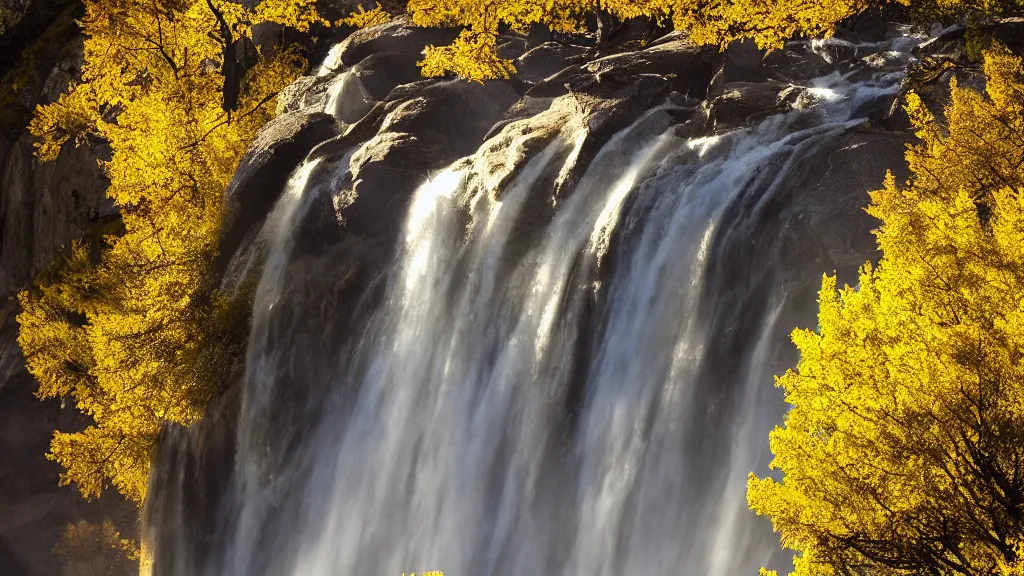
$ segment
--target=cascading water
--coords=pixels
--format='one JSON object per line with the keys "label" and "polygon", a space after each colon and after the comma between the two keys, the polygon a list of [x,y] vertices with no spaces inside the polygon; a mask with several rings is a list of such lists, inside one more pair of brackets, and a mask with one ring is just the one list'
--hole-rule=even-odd
{"label": "cascading water", "polygon": [[[253,259],[263,258],[245,372],[234,473],[217,538],[200,571],[213,575],[393,575],[436,568],[452,575],[557,574],[588,576],[628,574],[749,574],[783,559],[771,530],[746,510],[744,488],[748,472],[767,473],[767,433],[785,411],[770,377],[792,359],[783,336],[798,320],[807,321],[807,290],[826,268],[756,261],[758,234],[790,174],[824,145],[861,126],[860,106],[896,89],[899,75],[879,73],[860,83],[834,73],[808,86],[796,109],[761,121],[756,127],[710,136],[680,136],[672,107],[654,109],[604,143],[574,184],[567,179],[584,143],[569,126],[533,153],[499,189],[491,187],[484,150],[438,174],[419,188],[410,204],[393,268],[382,273],[363,297],[344,306],[363,311],[344,338],[326,337],[325,307],[311,286],[323,271],[289,267],[297,230],[311,202],[344,177],[352,153],[333,163],[311,159],[298,168],[255,244],[236,256],[235,269],[254,270]],[[291,382],[317,380],[322,395],[287,401],[288,417],[280,415]],[[194,574],[192,561],[180,560],[176,573]],[[736,254],[747,254],[748,261],[728,262]]]}

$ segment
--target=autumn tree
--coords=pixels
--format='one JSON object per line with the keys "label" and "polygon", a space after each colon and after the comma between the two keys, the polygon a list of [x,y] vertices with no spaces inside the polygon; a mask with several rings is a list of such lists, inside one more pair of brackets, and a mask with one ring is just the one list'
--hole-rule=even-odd
{"label": "autumn tree", "polygon": [[210,269],[217,253],[222,219],[222,197],[240,158],[261,126],[274,114],[276,94],[300,72],[304,63],[295,51],[281,47],[268,54],[255,50],[253,68],[239,80],[236,100],[223,99],[232,59],[258,23],[273,22],[304,30],[321,21],[312,0],[266,0],[253,9],[228,0],[87,0],[83,28],[86,38],[82,79],[54,104],[39,107],[29,129],[39,138],[38,155],[43,161],[54,158],[65,145],[85,146],[100,139],[110,145],[111,157],[103,166],[110,181],[108,193],[120,210],[124,234],[71,245],[57,264],[30,289],[22,292],[19,341],[42,398],[70,397],[95,423],[81,432],[56,432],[49,457],[63,465],[62,484],[74,483],[84,497],[96,497],[109,482],[130,499],[141,503],[145,497],[150,451],[163,423],[192,424],[200,415],[241,335],[237,334],[237,306],[216,292]]}
{"label": "autumn tree", "polygon": [[421,66],[425,76],[442,76],[450,73],[473,80],[510,77],[514,70],[512,62],[498,56],[496,49],[499,31],[506,26],[516,32],[525,33],[532,24],[544,24],[554,32],[575,33],[586,30],[586,19],[599,11],[624,21],[642,17],[687,32],[695,43],[724,46],[733,40],[751,39],[761,48],[778,48],[798,34],[813,37],[831,34],[839,22],[868,10],[893,4],[908,6],[921,22],[956,18],[983,19],[1020,9],[1018,0],[810,0],[726,0],[711,2],[700,0],[495,0],[488,2],[473,0],[409,0],[408,7],[415,23],[422,26],[448,26],[465,28],[450,46],[429,46]]}
{"label": "autumn tree", "polygon": [[942,123],[912,94],[906,105],[921,142],[906,153],[912,176],[902,187],[890,174],[882,190],[873,193],[869,212],[883,223],[875,234],[883,256],[877,266],[864,265],[857,288],[836,289],[835,276],[825,276],[820,295],[819,329],[794,331],[793,338],[801,354],[798,366],[777,380],[792,407],[783,425],[771,432],[772,466],[781,473],[780,479],[750,477],[747,498],[752,509],[770,518],[784,545],[799,552],[794,574],[802,576],[929,574],[991,575],[1024,573],[1024,269],[1024,65],[1002,47],[985,53],[986,95],[954,84]]}
{"label": "autumn tree", "polygon": [[107,519],[98,525],[82,520],[76,523],[68,523],[53,550],[63,561],[62,576],[132,576],[138,573],[138,564],[139,550],[137,544],[129,539],[122,538],[111,520]]}

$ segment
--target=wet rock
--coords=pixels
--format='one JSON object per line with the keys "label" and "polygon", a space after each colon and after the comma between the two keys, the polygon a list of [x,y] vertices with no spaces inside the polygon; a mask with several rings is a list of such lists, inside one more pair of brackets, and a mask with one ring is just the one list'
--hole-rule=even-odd
{"label": "wet rock", "polygon": [[810,45],[813,52],[817,54],[826,62],[831,65],[843,68],[854,62],[862,55],[860,46],[852,41],[836,37],[830,37],[830,38],[811,40]]}
{"label": "wet rock", "polygon": [[585,53],[585,49],[574,46],[569,46],[553,42],[548,42],[536,47],[521,56],[515,63],[519,78],[527,82],[534,84],[554,75],[570,66]]}
{"label": "wet rock", "polygon": [[409,16],[401,16],[385,24],[359,30],[353,33],[331,51],[325,66],[334,71],[353,66],[365,61],[373,61],[377,69],[386,73],[388,78],[396,85],[415,81],[421,79],[417,62],[421,60],[423,48],[428,45],[439,46],[449,44],[458,34],[458,29],[436,28],[424,28],[413,25]]}
{"label": "wet rock", "polygon": [[593,77],[580,79],[571,86],[573,91],[600,94],[608,93],[602,84],[628,83],[630,78],[651,75],[664,77],[672,91],[698,98],[706,96],[714,70],[715,58],[718,53],[716,48],[695,46],[684,39],[664,43],[639,51],[605,57],[585,65],[584,70],[590,73]]}
{"label": "wet rock", "polygon": [[991,26],[991,31],[995,39],[1005,45],[1019,55],[1024,49],[1024,18],[1006,18],[999,21]]}
{"label": "wet rock", "polygon": [[[778,198],[779,204],[786,203],[786,237],[792,249],[784,251],[797,256],[815,251],[814,244],[822,248],[816,254],[827,254],[829,259],[849,267],[860,266],[864,253],[872,253],[874,240],[863,232],[877,227],[878,222],[861,210],[869,203],[868,192],[879,187],[887,170],[892,170],[897,181],[904,181],[909,174],[902,160],[906,144],[913,140],[910,134],[865,128],[844,134],[819,150],[788,178],[786,188],[792,196]],[[837,227],[834,222],[844,222],[845,226]],[[796,249],[801,243],[805,249]]]}
{"label": "wet rock", "polygon": [[694,46],[684,39],[675,39],[641,50],[607,56],[581,65],[573,65],[537,83],[509,111],[504,120],[492,129],[491,134],[495,134],[505,125],[516,120],[533,116],[549,108],[560,97],[567,96],[580,113],[589,116],[588,130],[600,138],[620,129],[673,93],[702,100],[706,95],[714,73],[717,49]]}
{"label": "wet rock", "polygon": [[707,127],[715,131],[726,130],[746,125],[751,125],[768,116],[786,111],[792,108],[803,92],[802,88],[776,81],[765,81],[760,83],[738,82],[723,86],[721,94],[707,104]]}
{"label": "wet rock", "polygon": [[315,145],[337,134],[338,128],[334,118],[313,108],[307,108],[278,116],[263,128],[241,161],[225,195],[226,215],[220,255],[216,268],[224,271],[231,256],[253,226],[261,222],[276,201],[289,176]]}
{"label": "wet rock", "polygon": [[326,105],[331,85],[336,81],[336,77],[325,75],[321,76],[302,76],[294,81],[282,90],[278,97],[277,113],[278,115],[307,108],[318,108],[322,111]]}
{"label": "wet rock", "polygon": [[966,36],[966,27],[959,25],[954,25],[942,31],[928,40],[913,48],[912,52],[919,57],[950,53],[961,48]]}
{"label": "wet rock", "polygon": [[711,93],[718,93],[724,85],[736,82],[759,82],[765,80],[769,77],[769,72],[764,65],[765,52],[759,49],[751,40],[731,42],[720,58],[721,62],[712,81]]}
{"label": "wet rock", "polygon": [[764,68],[772,79],[787,82],[797,82],[826,74],[829,69],[828,63],[819,55],[808,49],[807,44],[800,42],[792,42],[787,45],[786,49],[773,51],[765,55],[763,61]]}
{"label": "wet rock", "polygon": [[420,89],[380,104],[378,110],[355,127],[349,138],[355,140],[371,129],[376,132],[353,152],[350,162],[351,189],[344,189],[335,196],[334,202],[339,218],[351,234],[375,236],[391,233],[401,222],[401,216],[413,192],[433,172],[474,151],[492,126],[518,98],[518,93],[506,82],[493,82],[482,84],[455,80],[421,84]]}
{"label": "wet rock", "polygon": [[363,69],[363,70],[347,72],[339,75],[333,80],[327,93],[326,112],[332,115],[340,122],[344,124],[352,124],[357,122],[369,112],[378,99],[374,97],[366,87],[368,82],[372,82],[368,75],[374,69]]}

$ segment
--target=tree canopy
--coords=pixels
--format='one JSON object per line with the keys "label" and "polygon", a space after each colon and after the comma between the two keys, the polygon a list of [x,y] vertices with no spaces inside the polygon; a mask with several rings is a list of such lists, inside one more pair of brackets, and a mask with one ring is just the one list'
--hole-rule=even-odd
{"label": "tree canopy", "polygon": [[793,338],[801,354],[797,367],[777,380],[792,407],[783,425],[772,432],[773,467],[781,472],[781,479],[750,477],[748,500],[753,511],[770,517],[785,546],[800,551],[794,574],[801,576],[926,574],[941,575],[1021,574],[1024,568],[1024,336],[1024,82],[1022,60],[997,46],[986,53],[987,95],[952,84],[952,97],[941,122],[912,94],[906,105],[921,142],[906,153],[913,176],[901,187],[890,174],[882,190],[873,193],[869,212],[883,223],[875,234],[883,256],[877,266],[864,265],[857,288],[836,289],[836,277],[825,276],[820,294],[819,329],[794,331]]}
{"label": "tree canopy", "polygon": [[[274,114],[274,96],[298,74],[305,62],[285,46],[264,54],[245,41],[257,23],[276,22],[301,30],[321,21],[312,0],[267,0],[251,10],[227,0],[86,0],[85,59],[81,80],[55,103],[38,109],[29,129],[39,138],[38,155],[43,160],[54,158],[63,146],[105,140],[112,153],[103,166],[110,181],[108,193],[120,210],[124,233],[74,243],[33,288],[22,292],[19,341],[42,398],[69,397],[96,423],[81,432],[56,432],[49,456],[65,468],[61,483],[74,483],[85,497],[98,496],[108,481],[131,500],[141,503],[145,496],[151,448],[164,422],[189,425],[198,419],[218,380],[232,341],[244,341],[244,334],[230,339],[224,331],[236,330],[235,306],[213,289],[211,267],[217,252],[222,218],[222,197],[238,162],[259,128]],[[255,65],[239,82],[237,98],[232,103],[223,98],[237,53],[249,49]]]}

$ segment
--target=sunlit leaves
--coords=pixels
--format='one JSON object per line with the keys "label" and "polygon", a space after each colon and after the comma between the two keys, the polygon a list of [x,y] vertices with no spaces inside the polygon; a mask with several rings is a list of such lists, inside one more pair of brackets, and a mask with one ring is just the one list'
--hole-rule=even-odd
{"label": "sunlit leaves", "polygon": [[346,17],[335,22],[335,25],[345,25],[357,28],[364,28],[383,24],[391,20],[391,15],[383,9],[378,2],[372,10],[365,10],[361,4]]}
{"label": "sunlit leaves", "polygon": [[452,73],[466,79],[478,80],[510,77],[515,71],[511,61],[499,58],[495,50],[495,36],[490,34],[480,34],[466,29],[450,46],[437,47],[431,46],[426,48],[421,70],[423,75],[429,77],[443,76]]}
{"label": "sunlit leaves", "polygon": [[30,131],[37,135],[46,135],[45,139],[37,142],[37,154],[41,161],[54,161],[65,143],[70,142],[76,146],[86,146],[90,133],[96,134],[94,110],[98,107],[95,96],[88,86],[77,86],[61,99],[60,104],[40,107],[30,123]]}
{"label": "sunlit leaves", "polygon": [[227,43],[263,20],[303,29],[321,21],[311,1],[268,0],[253,11],[238,3],[221,0],[89,0],[83,22],[87,36],[82,80],[57,102],[39,108],[30,128],[39,139],[38,152],[41,160],[53,159],[64,145],[86,145],[91,137],[105,141],[113,153],[103,166],[110,183],[107,193],[119,207],[125,233],[100,245],[75,244],[51,274],[20,295],[22,306],[19,340],[42,397],[68,397],[96,423],[82,432],[55,434],[49,457],[63,465],[62,484],[74,483],[85,498],[98,496],[108,482],[139,504],[145,497],[150,451],[163,423],[191,424],[199,418],[228,362],[217,352],[230,353],[220,341],[229,331],[235,344],[244,339],[223,322],[245,320],[221,310],[231,304],[216,294],[210,278],[221,231],[223,196],[237,164],[258,130],[275,112],[274,96],[295,77],[305,63],[291,50],[277,47],[272,54],[259,54],[258,62],[242,82],[237,110],[230,115],[221,106],[225,80],[220,71]]}
{"label": "sunlit leaves", "polygon": [[869,212],[883,223],[876,234],[884,257],[877,267],[863,267],[857,288],[836,289],[836,277],[826,276],[819,297],[819,329],[794,331],[793,339],[802,354],[798,367],[777,379],[792,407],[783,426],[771,433],[771,447],[783,480],[750,478],[748,500],[754,511],[770,517],[785,546],[801,551],[795,574],[1013,574],[1021,571],[1018,553],[1024,532],[1020,511],[1024,487],[1024,330],[1024,171],[1024,119],[1020,97],[1024,84],[1022,61],[999,47],[986,53],[987,95],[954,85],[943,124],[914,95],[909,96],[906,107],[921,141],[906,153],[913,178],[901,187],[890,174],[882,190],[873,193]]}

